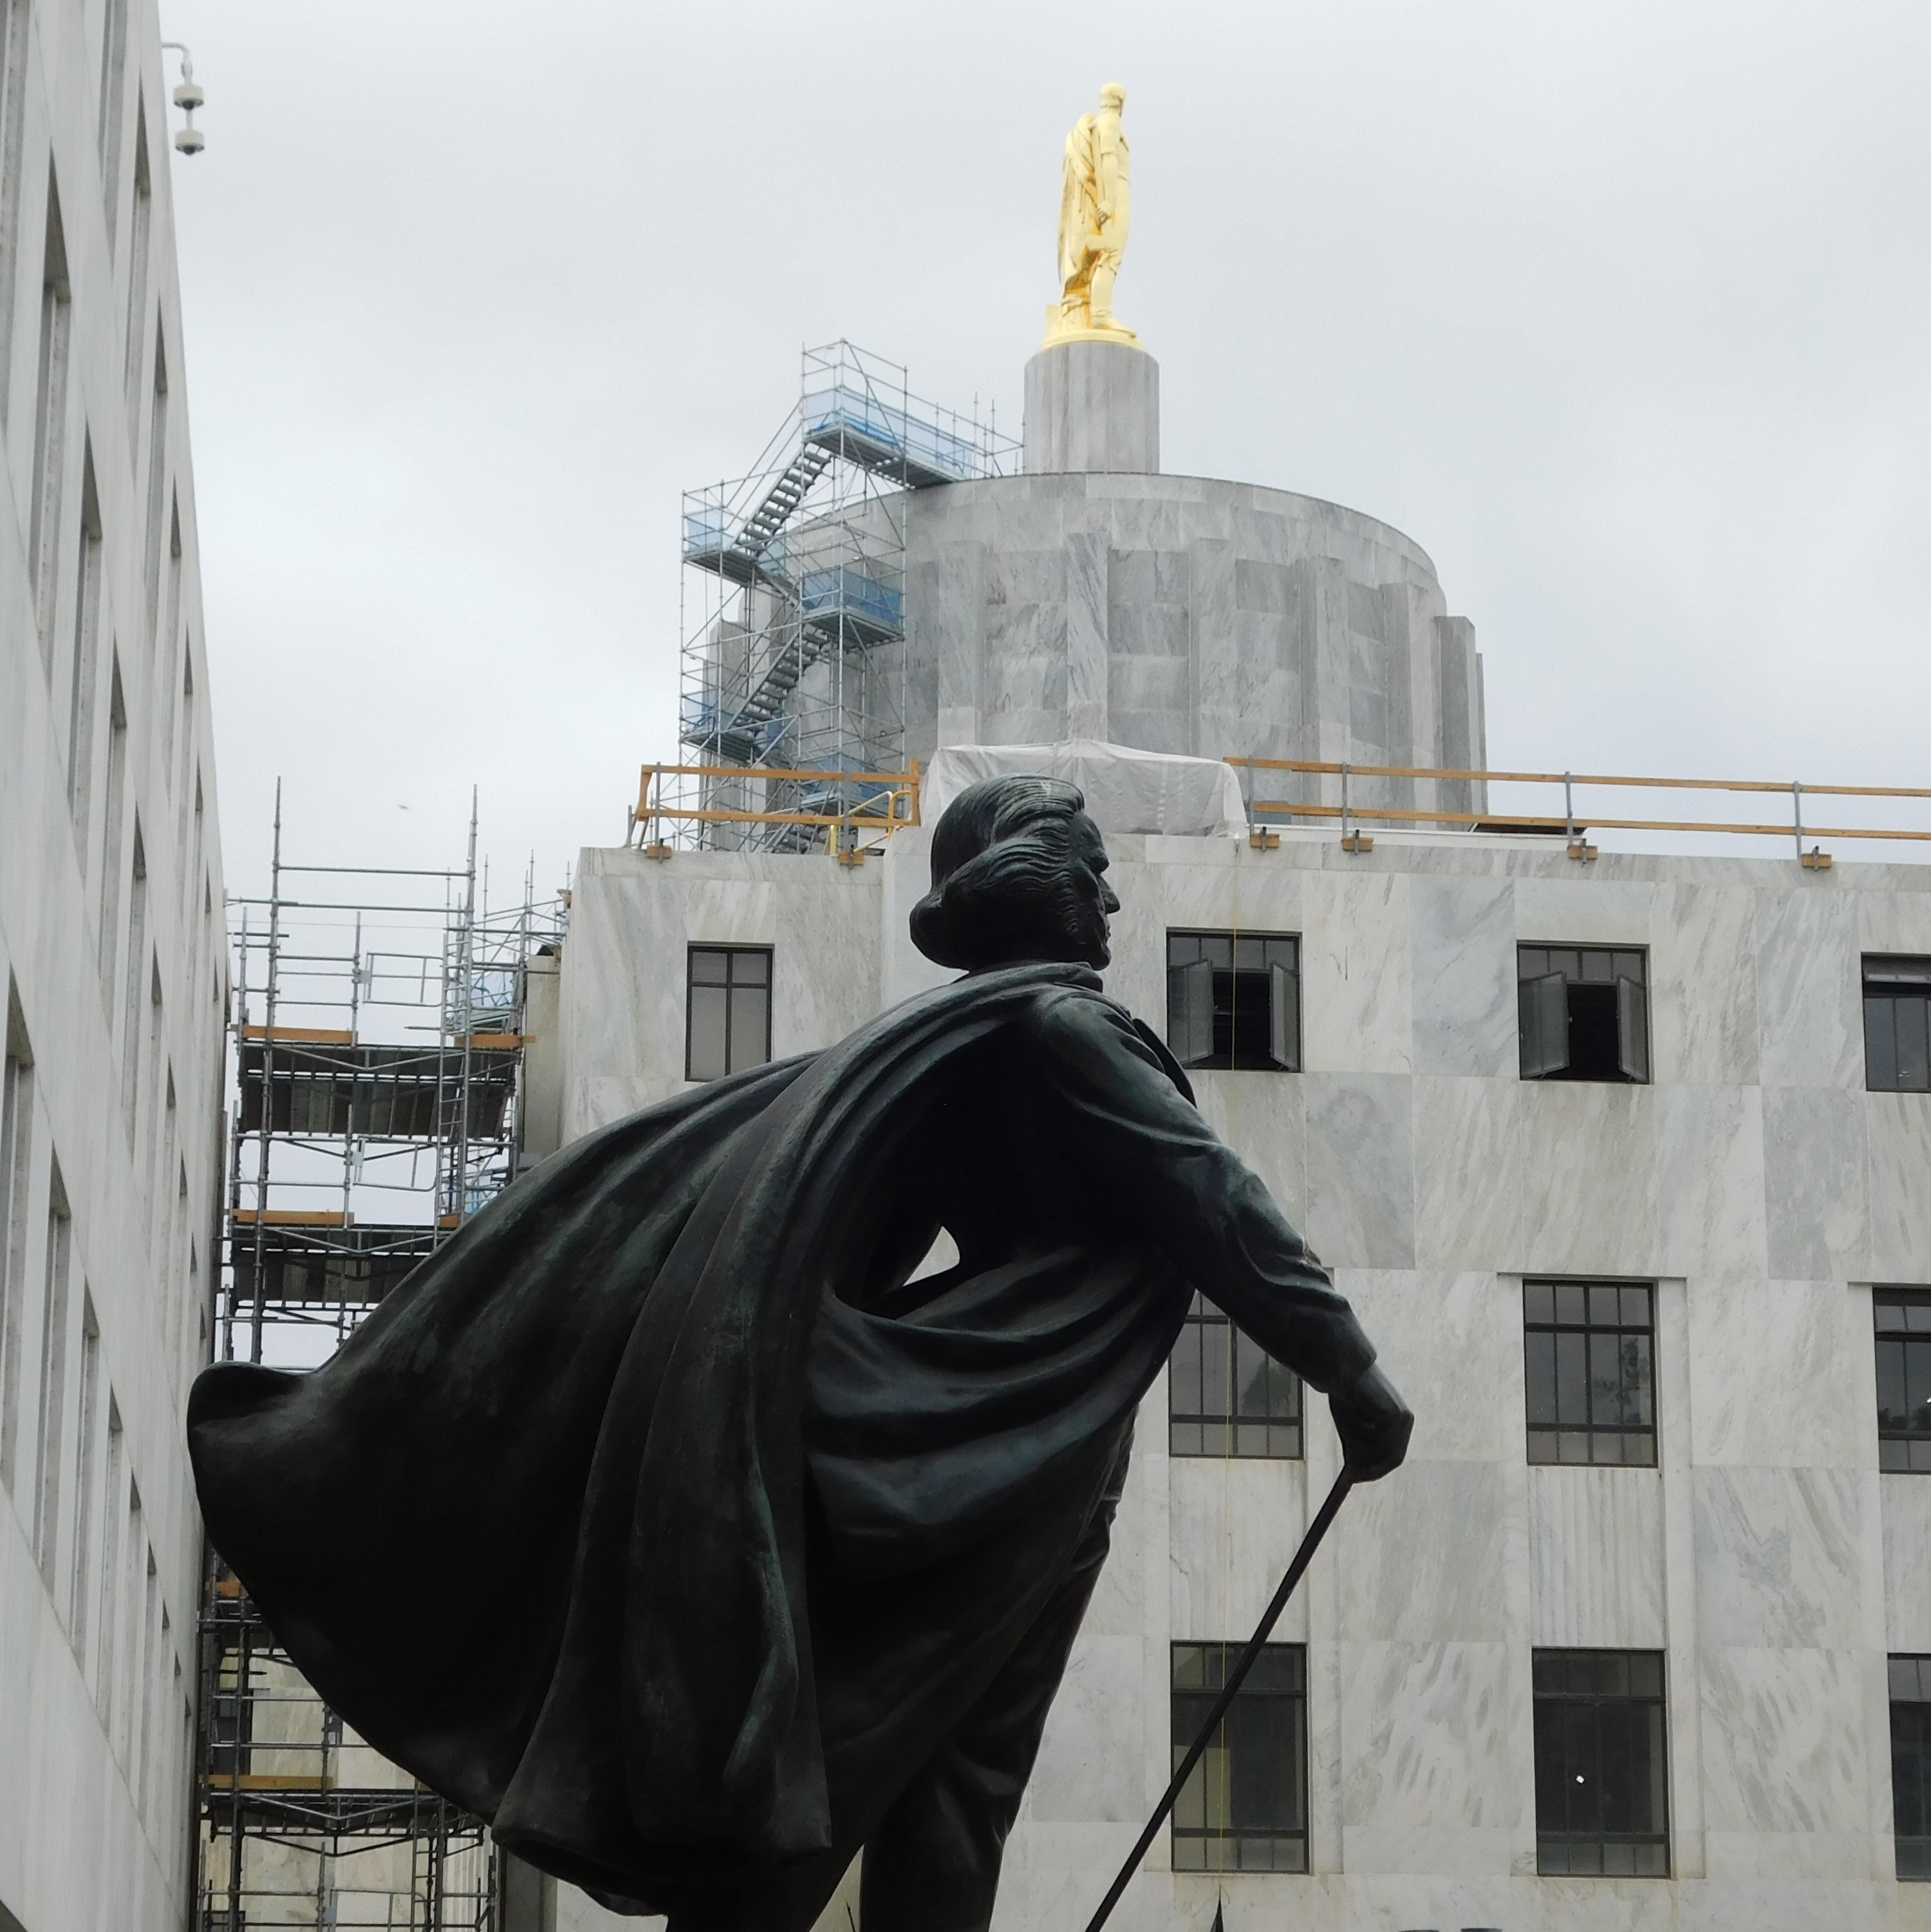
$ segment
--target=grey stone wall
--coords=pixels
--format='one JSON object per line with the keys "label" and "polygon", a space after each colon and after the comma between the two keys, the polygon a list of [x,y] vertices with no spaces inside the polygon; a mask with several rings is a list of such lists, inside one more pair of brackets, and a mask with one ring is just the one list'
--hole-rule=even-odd
{"label": "grey stone wall", "polygon": [[[927,758],[941,742],[1025,743],[1087,736],[1159,752],[1469,768],[1485,758],[1478,654],[1472,625],[1450,614],[1429,556],[1402,532],[1356,512],[1289,492],[1210,479],[1153,475],[1050,474],[990,479],[915,493],[907,502],[907,755]],[[1353,791],[1357,803],[1431,806],[1434,786],[1401,780]],[[1443,804],[1466,809],[1465,785]]]}

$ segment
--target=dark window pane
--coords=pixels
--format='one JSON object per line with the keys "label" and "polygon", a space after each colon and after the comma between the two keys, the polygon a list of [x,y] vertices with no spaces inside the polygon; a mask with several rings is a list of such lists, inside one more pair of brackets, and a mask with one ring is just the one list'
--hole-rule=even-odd
{"label": "dark window pane", "polygon": [[1667,1871],[1666,1774],[1661,1657],[1655,1653],[1537,1652],[1534,1661],[1534,1733],[1539,1869],[1543,1872],[1660,1876]]}
{"label": "dark window pane", "polygon": [[1298,1377],[1237,1330],[1221,1312],[1196,1294],[1169,1362],[1170,1450],[1172,1454],[1299,1457],[1301,1453],[1301,1388]]}
{"label": "dark window pane", "polygon": [[1519,978],[1524,981],[1546,976],[1551,970],[1548,962],[1547,948],[1522,946],[1519,948]]}
{"label": "dark window pane", "polygon": [[692,983],[721,985],[727,983],[730,974],[730,954],[719,949],[693,947],[689,953],[689,976]]}
{"label": "dark window pane", "polygon": [[769,992],[763,986],[734,987],[730,995],[730,1072],[740,1072],[765,1064],[769,1058]]}
{"label": "dark window pane", "polygon": [[1558,1420],[1555,1382],[1555,1337],[1552,1333],[1531,1331],[1525,1334],[1525,1343],[1528,1420],[1532,1427],[1553,1428]]}
{"label": "dark window pane", "polygon": [[1894,1807],[1897,1876],[1901,1879],[1931,1879],[1931,1658],[1895,1658],[1891,1660],[1891,1719]]}
{"label": "dark window pane", "polygon": [[1582,952],[1580,978],[1585,982],[1609,982],[1615,978],[1614,955],[1608,951],[1591,949]]}
{"label": "dark window pane", "polygon": [[1639,1284],[1525,1283],[1525,1382],[1531,1461],[1652,1466],[1654,1457],[1654,1370],[1651,1291]]}
{"label": "dark window pane", "polygon": [[738,983],[763,986],[769,983],[770,956],[762,950],[748,949],[735,952],[731,956],[733,980]]}
{"label": "dark window pane", "polygon": [[721,1078],[729,1070],[727,1054],[727,1018],[728,994],[722,986],[694,985],[690,990],[686,1077],[694,1081],[707,1081]]}
{"label": "dark window pane", "polygon": [[1897,1087],[1903,1091],[1924,1091],[1931,1088],[1931,1042],[1927,1042],[1927,1016],[1931,1016],[1931,1001],[1921,997],[1901,997],[1894,1000]]}
{"label": "dark window pane", "polygon": [[1640,984],[1645,982],[1645,956],[1641,951],[1618,950],[1613,955],[1615,974],[1620,977],[1627,977]]}
{"label": "dark window pane", "polygon": [[[1306,1729],[1304,1653],[1299,1646],[1265,1646],[1210,1744],[1183,1786],[1171,1815],[1173,1868],[1188,1870],[1304,1870],[1306,1868]],[[1176,1769],[1203,1725],[1234,1651],[1231,1646],[1176,1644],[1172,1648],[1171,1745]]]}
{"label": "dark window pane", "polygon": [[1558,1331],[1556,1336],[1556,1378],[1558,1421],[1566,1428],[1587,1427],[1588,1420],[1587,1336],[1584,1333]]}
{"label": "dark window pane", "polygon": [[[1184,1066],[1210,1070],[1297,1071],[1299,1058],[1298,943],[1292,936],[1225,932],[1170,932],[1168,936],[1168,1044]],[[1294,995],[1291,1006],[1276,997],[1283,986]]]}
{"label": "dark window pane", "polygon": [[1875,1091],[1897,1090],[1898,1086],[1894,1004],[1890,996],[1867,994],[1864,1001],[1867,1088]]}

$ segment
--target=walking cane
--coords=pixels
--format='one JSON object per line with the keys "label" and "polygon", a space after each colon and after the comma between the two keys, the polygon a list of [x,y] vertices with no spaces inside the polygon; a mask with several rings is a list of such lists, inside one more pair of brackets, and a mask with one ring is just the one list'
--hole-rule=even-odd
{"label": "walking cane", "polygon": [[1224,1684],[1206,1720],[1087,1928],[1086,1932],[1100,1932],[1174,1806],[1180,1792],[1215,1734],[1353,1484],[1354,1476],[1345,1466],[1303,1538],[1255,1632],[1226,1676]]}

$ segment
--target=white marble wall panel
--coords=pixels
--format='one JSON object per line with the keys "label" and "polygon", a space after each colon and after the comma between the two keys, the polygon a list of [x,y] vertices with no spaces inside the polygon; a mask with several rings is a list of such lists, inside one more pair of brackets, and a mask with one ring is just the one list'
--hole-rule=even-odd
{"label": "white marble wall panel", "polygon": [[1531,1144],[1522,1134],[1523,1086],[1517,1081],[1419,1077],[1413,1083],[1417,1260],[1421,1268],[1518,1269],[1521,1267],[1524,1178],[1531,1160]]}
{"label": "white marble wall panel", "polygon": [[1406,1074],[1412,1071],[1409,879],[1391,872],[1351,877],[1325,872],[1308,874],[1301,891],[1303,931],[1301,955],[1303,1065],[1309,1070]]}
{"label": "white marble wall panel", "polygon": [[1762,1097],[1768,1266],[1771,1275],[1783,1278],[1867,1277],[1871,1244],[1865,1103],[1855,1093],[1827,1088],[1765,1086]]}
{"label": "white marble wall panel", "polygon": [[1763,1131],[1761,1089],[1739,1086],[1659,1086],[1649,1099],[1656,1125],[1654,1206],[1656,1263],[1661,1271],[1678,1275],[1722,1274],[1760,1276],[1767,1271],[1767,1217],[1763,1180]]}
{"label": "white marble wall panel", "polygon": [[1855,896],[1855,934],[1860,952],[1931,955],[1931,904],[1922,891],[1860,891]]}
{"label": "white marble wall panel", "polygon": [[1414,1265],[1413,1117],[1407,1080],[1390,1075],[1308,1074],[1298,1077],[1305,1092],[1308,1216],[1304,1231],[1312,1246],[1330,1266],[1405,1269]]}
{"label": "white marble wall panel", "polygon": [[1528,1471],[1533,1642],[1550,1647],[1662,1649],[1666,1642],[1662,1477],[1657,1470],[1540,1466]]}
{"label": "white marble wall panel", "polygon": [[1654,1077],[1660,1082],[1741,1086],[1754,1084],[1759,1078],[1760,1027],[1756,979],[1756,896],[1747,888],[1699,884],[1658,889],[1648,968]]}
{"label": "white marble wall panel", "polygon": [[1879,1479],[1884,1550],[1885,1643],[1888,1652],[1931,1654],[1931,1478],[1923,1474],[1882,1474]]}
{"label": "white marble wall panel", "polygon": [[1757,913],[1758,989],[1762,1028],[1761,1069],[1765,1085],[1850,1088],[1862,1086],[1862,1031],[1860,968],[1854,913],[1830,873],[1802,874],[1812,885],[1759,893]]}
{"label": "white marble wall panel", "polygon": [[1027,1793],[1030,1816],[1045,1822],[1087,1823],[1094,1821],[1138,1824],[1144,1816],[1144,1766],[1149,1755],[1149,1724],[1165,1732],[1165,1709],[1144,1696],[1147,1645],[1137,1636],[1099,1636],[1084,1630],[1076,1640],[1044,1736]]}
{"label": "white marble wall panel", "polygon": [[1516,938],[1519,943],[1647,946],[1653,942],[1653,915],[1659,889],[1651,882],[1585,875],[1594,869],[1566,861],[1570,870],[1561,877],[1525,876],[1516,880],[1515,888]]}
{"label": "white marble wall panel", "polygon": [[1512,881],[1416,879],[1411,887],[1413,1001],[1413,1067],[1417,1072],[1498,1078],[1514,1073],[1519,1064],[1516,986],[1516,932]]}
{"label": "white marble wall panel", "polygon": [[[1171,1636],[1174,1641],[1219,1641],[1244,1635],[1255,1626],[1306,1527],[1308,1515],[1306,1466],[1300,1460],[1175,1456],[1169,1462]],[[1303,1592],[1291,1600],[1276,1633],[1279,1641],[1306,1642],[1309,1634],[1308,1599]]]}
{"label": "white marble wall panel", "polygon": [[1561,1275],[1645,1274],[1658,1271],[1655,1183],[1657,1094],[1653,1088],[1573,1082],[1524,1083],[1519,1100],[1523,1146],[1530,1151],[1523,1178],[1522,1258],[1525,1271]]}
{"label": "white marble wall panel", "polygon": [[1525,1440],[1523,1355],[1520,1289],[1515,1280],[1483,1272],[1418,1272],[1348,1269],[1338,1271],[1336,1285],[1349,1299],[1375,1342],[1381,1364],[1403,1393],[1417,1418],[1410,1458],[1416,1463],[1513,1463],[1522,1456]]}
{"label": "white marble wall panel", "polygon": [[1862,1637],[1863,1516],[1876,1496],[1867,1472],[1734,1466],[1699,1468],[1694,1474],[1698,1614],[1702,1641],[1710,1648],[1855,1649]]}
{"label": "white marble wall panel", "polygon": [[1493,1463],[1410,1462],[1400,1478],[1354,1490],[1330,1535],[1336,1538],[1342,1632],[1350,1643],[1391,1642],[1421,1644],[1500,1642],[1511,1636],[1505,1605],[1505,1576],[1525,1561],[1525,1526],[1506,1505],[1505,1472]]}
{"label": "white marble wall panel", "polygon": [[1852,1652],[1795,1648],[1752,1648],[1735,1645],[1708,1646],[1702,1653],[1702,1712],[1705,1769],[1705,1844],[1709,1876],[1867,1877],[1872,1874],[1870,1786],[1864,1744],[1863,1662]]}
{"label": "white marble wall panel", "polygon": [[1372,1642],[1348,1645],[1344,1652],[1342,1700],[1343,1854],[1350,1873],[1413,1872],[1451,1875],[1507,1873],[1517,1850],[1531,1784],[1522,1778],[1522,1737],[1527,1734],[1528,1671],[1501,1642]]}
{"label": "white marble wall panel", "polygon": [[1780,1471],[1798,1466],[1840,1472],[1869,1468],[1875,1465],[1874,1386],[1869,1300],[1834,1281],[1732,1280],[1699,1278],[1689,1286],[1687,1355],[1690,1387],[1687,1418],[1663,1417],[1666,1444],[1687,1432],[1693,1460],[1701,1466],[1753,1466]]}

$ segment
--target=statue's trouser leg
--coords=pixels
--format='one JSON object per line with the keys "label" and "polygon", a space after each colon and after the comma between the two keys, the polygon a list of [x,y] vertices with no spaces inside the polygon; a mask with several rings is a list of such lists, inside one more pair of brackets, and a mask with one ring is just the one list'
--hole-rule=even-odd
{"label": "statue's trouser leg", "polygon": [[1126,1472],[1128,1444],[1124,1442],[1106,1490],[1059,1588],[948,1742],[925,1763],[868,1838],[863,1862],[860,1916],[865,1932],[983,1932],[990,1924],[1006,1840],[1033,1767],[1047,1716],[1109,1545],[1111,1524]]}
{"label": "statue's trouser leg", "polygon": [[707,1886],[694,1892],[668,1916],[668,1932],[809,1932],[848,1868],[856,1847],[847,1846],[813,1858],[781,1874],[758,1878],[736,1886]]}

